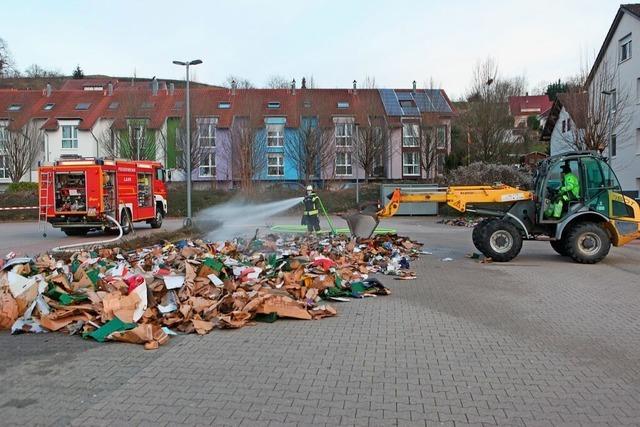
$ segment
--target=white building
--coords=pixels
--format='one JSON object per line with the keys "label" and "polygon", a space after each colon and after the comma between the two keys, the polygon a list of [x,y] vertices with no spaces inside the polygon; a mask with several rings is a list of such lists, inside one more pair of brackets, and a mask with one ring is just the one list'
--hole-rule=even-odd
{"label": "white building", "polygon": [[570,151],[581,150],[585,149],[581,144],[584,133],[587,93],[572,93],[570,94],[558,94],[551,108],[547,114],[541,134],[541,141],[549,141],[549,151],[550,155],[554,155]]}
{"label": "white building", "polygon": [[[624,118],[621,123],[610,130],[610,140],[608,151],[604,154],[610,157],[610,163],[619,179],[623,190],[636,197],[640,189],[640,51],[632,49],[638,41],[640,34],[640,4],[621,5],[608,32],[589,75],[587,81],[588,89],[591,97],[604,92],[611,99],[611,105],[616,105],[624,99]],[[602,87],[601,83],[607,74],[612,76],[610,88]]]}

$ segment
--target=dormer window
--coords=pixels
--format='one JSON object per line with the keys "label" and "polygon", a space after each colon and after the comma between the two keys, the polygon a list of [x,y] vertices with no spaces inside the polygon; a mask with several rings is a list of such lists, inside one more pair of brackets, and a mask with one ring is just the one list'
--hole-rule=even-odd
{"label": "dormer window", "polygon": [[231,103],[229,102],[219,102],[218,105],[218,109],[230,109],[231,107]]}
{"label": "dormer window", "polygon": [[75,105],[75,110],[87,110],[90,108],[91,104],[92,103],[79,103]]}
{"label": "dormer window", "polygon": [[119,102],[111,102],[108,107],[109,110],[116,110],[119,106]]}
{"label": "dormer window", "polygon": [[349,102],[343,101],[337,103],[337,108],[340,109],[345,109],[349,108]]}
{"label": "dormer window", "polygon": [[6,109],[9,111],[20,111],[21,109],[21,104],[12,104]]}
{"label": "dormer window", "polygon": [[401,107],[406,108],[414,108],[416,107],[416,103],[412,100],[401,100],[400,103]]}
{"label": "dormer window", "polygon": [[175,103],[173,109],[177,110],[182,109],[184,105],[184,101],[178,101],[176,102]]}
{"label": "dormer window", "polygon": [[154,103],[148,102],[144,102],[141,106],[142,109],[153,109],[154,107]]}
{"label": "dormer window", "polygon": [[279,109],[280,107],[280,102],[274,101],[270,101],[272,102],[268,102],[267,107],[267,108],[272,109]]}
{"label": "dormer window", "polygon": [[43,110],[48,111],[52,110],[55,104],[53,103],[47,103],[43,108]]}

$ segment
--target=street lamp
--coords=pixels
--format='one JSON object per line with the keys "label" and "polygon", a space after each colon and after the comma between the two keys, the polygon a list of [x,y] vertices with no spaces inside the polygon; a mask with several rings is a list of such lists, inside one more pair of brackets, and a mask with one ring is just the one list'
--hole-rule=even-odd
{"label": "street lamp", "polygon": [[184,221],[184,225],[188,227],[192,226],[192,212],[191,189],[192,172],[191,171],[191,146],[190,113],[190,101],[189,78],[189,66],[201,64],[203,61],[199,59],[188,61],[185,62],[174,60],[173,64],[185,66],[186,70],[186,150],[186,164],[187,186],[187,216]]}

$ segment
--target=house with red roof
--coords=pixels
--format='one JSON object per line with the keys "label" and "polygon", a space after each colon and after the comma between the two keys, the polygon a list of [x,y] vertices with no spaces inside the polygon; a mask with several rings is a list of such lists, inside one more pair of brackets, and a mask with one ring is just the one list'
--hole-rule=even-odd
{"label": "house with red roof", "polygon": [[514,128],[522,128],[527,126],[527,121],[529,117],[542,115],[550,109],[553,103],[546,94],[544,95],[537,95],[531,96],[527,94],[524,96],[512,96],[508,99],[510,115],[514,118]]}

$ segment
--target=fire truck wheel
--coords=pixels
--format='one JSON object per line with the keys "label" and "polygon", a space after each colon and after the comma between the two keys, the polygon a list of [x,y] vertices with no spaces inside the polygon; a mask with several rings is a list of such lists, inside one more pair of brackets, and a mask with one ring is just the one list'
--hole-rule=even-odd
{"label": "fire truck wheel", "polygon": [[163,220],[163,213],[161,209],[157,208],[156,207],[156,212],[154,220],[150,221],[151,228],[156,229],[160,228],[162,224]]}
{"label": "fire truck wheel", "polygon": [[87,234],[89,230],[85,228],[62,228],[62,231],[68,236],[83,236]]}
{"label": "fire truck wheel", "polygon": [[125,235],[129,234],[132,230],[133,226],[132,225],[131,219],[128,210],[124,209],[122,212],[120,218],[121,216],[120,224],[122,228],[123,234]]}

